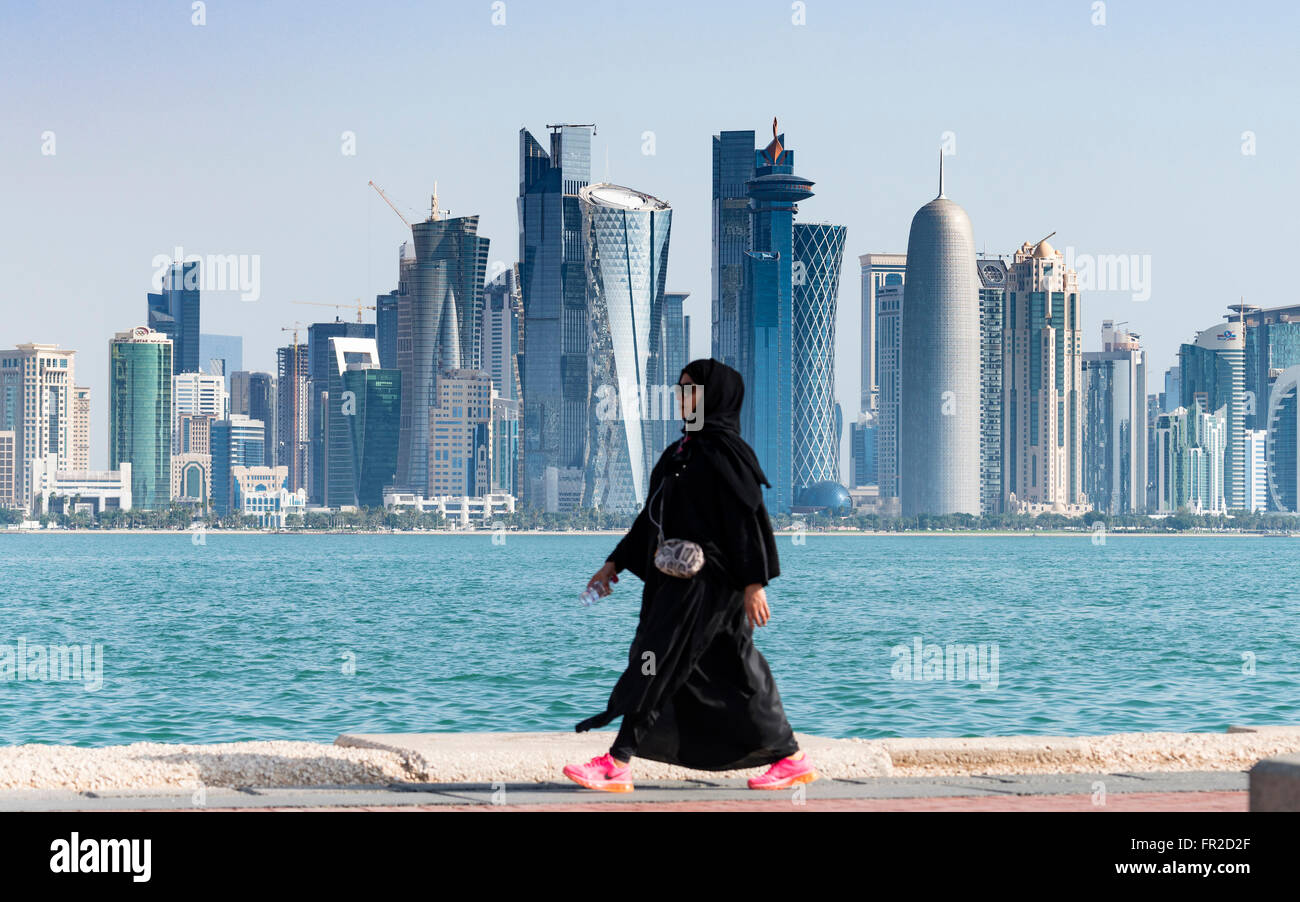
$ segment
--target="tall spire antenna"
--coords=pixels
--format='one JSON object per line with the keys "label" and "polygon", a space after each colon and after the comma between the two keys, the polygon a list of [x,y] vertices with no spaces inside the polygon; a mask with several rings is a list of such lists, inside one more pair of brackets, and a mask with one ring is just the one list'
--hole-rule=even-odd
{"label": "tall spire antenna", "polygon": [[941,147],[939,157],[939,193],[938,197],[942,198],[945,197],[944,190],[943,158],[944,155]]}

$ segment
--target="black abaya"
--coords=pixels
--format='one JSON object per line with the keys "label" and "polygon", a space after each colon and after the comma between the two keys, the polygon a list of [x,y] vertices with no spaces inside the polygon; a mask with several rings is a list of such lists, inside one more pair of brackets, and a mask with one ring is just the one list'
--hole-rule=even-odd
{"label": "black abaya", "polygon": [[[799,750],[767,662],[752,642],[753,627],[747,620],[742,597],[745,586],[756,583],[764,586],[780,573],[775,540],[754,474],[736,464],[721,441],[706,432],[688,433],[666,450],[652,471],[647,504],[609,558],[619,570],[628,570],[644,581],[639,625],[629,653],[628,667],[615,685],[605,711],[576,725],[579,732],[602,726],[619,716],[638,729],[635,756],[702,770],[742,769],[771,764]],[[695,541],[703,547],[707,564],[688,580],[660,573],[653,564],[659,531],[647,515],[651,508],[666,537]],[[738,470],[749,483],[743,496],[735,490]],[[755,508],[745,498],[757,498]]]}

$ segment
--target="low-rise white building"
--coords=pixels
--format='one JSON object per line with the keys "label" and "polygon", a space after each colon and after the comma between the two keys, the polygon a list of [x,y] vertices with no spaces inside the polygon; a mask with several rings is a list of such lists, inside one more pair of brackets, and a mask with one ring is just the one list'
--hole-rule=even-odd
{"label": "low-rise white building", "polygon": [[29,483],[31,494],[30,514],[35,515],[51,512],[51,500],[55,501],[56,512],[73,513],[86,512],[96,516],[109,509],[131,510],[132,506],[131,463],[123,461],[117,471],[61,471],[56,469],[57,459],[52,456],[33,458],[29,464]]}
{"label": "low-rise white building", "polygon": [[490,525],[497,518],[514,513],[516,509],[516,499],[513,495],[501,493],[488,494],[480,496],[439,496],[428,498],[411,493],[389,492],[384,495],[384,507],[396,510],[414,509],[422,513],[439,513],[454,525],[462,527]]}

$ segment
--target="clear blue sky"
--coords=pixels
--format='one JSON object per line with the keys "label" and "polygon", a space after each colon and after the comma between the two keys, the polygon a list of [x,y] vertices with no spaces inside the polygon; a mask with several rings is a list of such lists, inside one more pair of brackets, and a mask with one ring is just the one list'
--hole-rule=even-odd
{"label": "clear blue sky", "polygon": [[[675,207],[668,286],[691,292],[694,355],[708,354],[710,258],[710,135],[725,129],[767,130],[774,115],[818,195],[801,205],[800,219],[846,224],[848,245],[840,296],[837,380],[847,419],[856,412],[859,380],[858,253],[904,251],[911,215],[936,193],[936,152],[944,132],[956,133],[956,154],[947,160],[947,193],[971,214],[978,248],[1004,253],[1056,229],[1055,246],[1082,254],[1150,254],[1152,297],[1136,303],[1126,291],[1084,293],[1085,348],[1099,347],[1101,319],[1127,320],[1144,338],[1156,374],[1172,363],[1178,344],[1214,322],[1238,296],[1262,306],[1294,302],[1297,174],[1300,17],[1291,3],[1106,2],[1105,26],[1095,26],[1091,1],[876,3],[807,0],[803,26],[787,1],[630,3],[505,0],[505,25],[492,25],[492,2],[208,2],[204,27],[191,25],[191,3],[183,2],[6,3],[0,10],[0,346],[42,340],[78,350],[79,380],[93,388],[92,464],[105,465],[107,344],[112,333],[142,323],[156,254],[260,254],[262,299],[247,304],[231,293],[205,297],[202,331],[244,335],[246,368],[270,369],[285,325],[331,314],[290,301],[345,302],[395,288],[396,252],[405,228],[366,185],[373,178],[413,215],[425,209],[434,181],[452,214],[479,213],[496,262],[513,263],[517,254],[517,131],[556,122],[597,122],[592,175],[649,191]],[[356,133],[356,156],[340,153],[342,132]],[[56,155],[41,155],[45,131],[55,132]],[[1241,154],[1244,131],[1255,133],[1256,155]],[[654,132],[655,155],[641,153],[646,131]]]}

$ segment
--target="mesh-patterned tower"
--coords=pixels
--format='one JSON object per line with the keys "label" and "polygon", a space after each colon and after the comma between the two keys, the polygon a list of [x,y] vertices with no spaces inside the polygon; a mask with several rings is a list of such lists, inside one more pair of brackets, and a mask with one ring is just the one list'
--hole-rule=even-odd
{"label": "mesh-patterned tower", "polygon": [[583,506],[623,512],[636,512],[645,503],[649,472],[661,449],[652,419],[662,415],[651,394],[654,363],[660,356],[671,215],[669,204],[625,187],[603,183],[580,188],[588,290],[589,321],[587,369],[590,377],[589,435]]}
{"label": "mesh-patterned tower", "polygon": [[793,228],[794,241],[793,284],[793,492],[797,504],[804,489],[822,482],[839,482],[840,432],[836,422],[834,381],[835,321],[846,231],[844,226],[819,223],[796,223]]}
{"label": "mesh-patterned tower", "polygon": [[964,209],[944,196],[941,155],[939,196],[915,213],[909,236],[903,307],[900,459],[905,462],[901,476],[902,515],[965,513],[978,516],[981,510],[980,454],[980,329],[979,282],[971,223]]}

